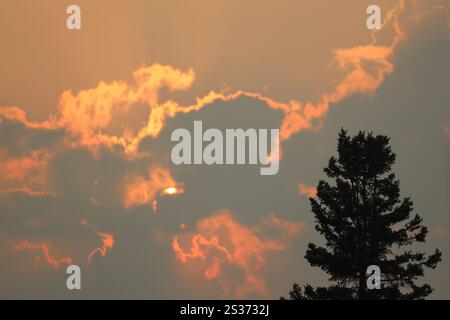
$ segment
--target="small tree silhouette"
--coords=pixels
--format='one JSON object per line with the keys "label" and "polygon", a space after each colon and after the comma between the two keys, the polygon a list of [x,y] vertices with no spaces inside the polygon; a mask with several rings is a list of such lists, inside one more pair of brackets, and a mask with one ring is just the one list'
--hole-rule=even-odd
{"label": "small tree silhouette", "polygon": [[[424,268],[435,268],[441,260],[441,253],[437,248],[434,254],[427,256],[423,253],[414,253],[408,250],[400,252],[400,248],[409,246],[416,242],[425,242],[427,228],[422,225],[422,219],[417,215],[410,217],[413,210],[413,203],[410,198],[400,199],[399,182],[391,171],[396,158],[389,145],[390,138],[380,135],[376,136],[362,132],[351,138],[343,128],[338,135],[338,159],[332,157],[324,170],[327,176],[336,182],[332,185],[324,181],[319,182],[317,190],[317,199],[310,198],[312,210],[316,220],[316,230],[323,235],[326,241],[326,249],[310,242],[305,257],[312,266],[320,268],[330,275],[331,286],[315,288],[307,284],[303,289],[296,283],[290,293],[290,299],[295,300],[326,299],[423,299],[433,291],[429,284],[417,285],[416,280],[424,275]],[[381,289],[367,290],[367,268],[371,265],[377,265],[381,270]]]}

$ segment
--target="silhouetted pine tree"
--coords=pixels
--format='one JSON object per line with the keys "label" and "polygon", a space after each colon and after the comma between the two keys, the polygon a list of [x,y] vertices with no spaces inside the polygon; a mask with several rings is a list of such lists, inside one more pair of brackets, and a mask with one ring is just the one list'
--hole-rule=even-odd
{"label": "silhouetted pine tree", "polygon": [[[410,198],[400,199],[399,182],[391,171],[396,158],[389,145],[389,138],[381,135],[376,136],[362,132],[351,138],[345,130],[340,131],[338,141],[338,159],[332,157],[324,171],[336,183],[330,184],[324,181],[319,182],[317,190],[317,199],[310,198],[312,211],[316,219],[316,230],[322,234],[326,241],[326,248],[310,243],[305,257],[312,266],[321,268],[330,275],[331,286],[315,288],[307,284],[303,289],[295,283],[289,298],[294,300],[311,299],[423,299],[433,291],[429,284],[416,284],[417,279],[423,277],[425,268],[435,268],[441,259],[441,253],[437,248],[433,255],[427,256],[423,253],[413,253],[407,248],[415,242],[425,242],[427,228],[422,225],[422,219],[417,215],[411,218],[413,203]],[[379,265],[382,274],[381,289],[368,290],[366,272],[369,265]]]}

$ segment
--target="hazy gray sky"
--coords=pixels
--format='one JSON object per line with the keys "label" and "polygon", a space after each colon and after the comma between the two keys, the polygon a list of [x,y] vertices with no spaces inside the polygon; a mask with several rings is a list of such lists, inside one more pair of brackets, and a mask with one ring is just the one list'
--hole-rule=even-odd
{"label": "hazy gray sky", "polygon": [[[337,131],[343,126],[352,133],[362,130],[388,135],[398,159],[394,170],[400,180],[402,196],[411,196],[430,233],[426,245],[413,248],[431,252],[436,247],[443,251],[443,262],[423,278],[435,288],[432,298],[450,298],[450,283],[447,275],[450,265],[450,46],[449,1],[386,1],[378,1],[385,15],[390,10],[393,17],[373,39],[365,26],[367,1],[260,1],[129,1],[121,3],[106,1],[79,1],[83,16],[83,30],[74,33],[65,29],[65,9],[70,1],[43,1],[41,6],[22,0],[9,2],[0,14],[0,36],[2,40],[0,85],[0,298],[275,298],[287,294],[293,282],[321,285],[328,279],[321,270],[311,268],[303,258],[308,242],[322,242],[315,229],[307,195],[324,176],[323,170],[331,156],[336,154]],[[258,166],[172,166],[170,159],[172,130],[193,127],[194,120],[202,120],[206,128],[281,128],[282,156],[279,175],[260,177]],[[67,291],[65,268],[70,262],[81,266],[83,289],[77,293]]]}

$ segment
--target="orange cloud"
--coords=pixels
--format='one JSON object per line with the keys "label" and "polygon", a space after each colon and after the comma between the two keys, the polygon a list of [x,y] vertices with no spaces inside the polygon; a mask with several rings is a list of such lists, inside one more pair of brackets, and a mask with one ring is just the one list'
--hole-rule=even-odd
{"label": "orange cloud", "polygon": [[29,174],[33,171],[39,171],[43,166],[43,160],[40,153],[37,151],[32,152],[30,156],[17,157],[17,158],[12,157],[4,150],[0,150],[0,160],[1,164],[0,171],[0,177],[6,180],[11,181],[16,181],[20,182],[24,181]]}
{"label": "orange cloud", "polygon": [[[197,259],[205,263],[204,272],[205,279],[210,280],[216,279],[222,285],[224,292],[231,292],[237,297],[243,298],[252,292],[266,297],[269,292],[264,280],[258,277],[258,273],[266,263],[268,254],[272,252],[286,249],[288,240],[297,235],[303,227],[303,223],[286,221],[273,215],[263,220],[260,226],[246,227],[237,222],[229,211],[225,210],[202,220],[197,225],[197,232],[174,237],[172,247],[176,254],[179,261],[186,264],[191,260]],[[244,282],[240,284],[233,284],[228,281],[222,281],[225,276],[223,271],[224,267],[235,267],[243,272]],[[278,229],[282,233],[279,239],[265,238],[261,235],[268,227]],[[230,283],[225,288],[223,283]],[[182,249],[189,246],[188,250]]]}
{"label": "orange cloud", "polygon": [[54,193],[45,190],[47,187],[47,170],[50,157],[48,150],[43,149],[30,152],[28,155],[17,157],[12,156],[6,151],[0,148],[0,194],[19,193],[27,194],[31,196],[48,195],[54,195]]}
{"label": "orange cloud", "polygon": [[317,195],[317,189],[314,187],[310,187],[302,183],[300,183],[298,187],[299,196],[300,195],[309,198],[315,198]]}
{"label": "orange cloud", "polygon": [[100,254],[103,258],[107,255],[109,251],[113,249],[114,245],[114,238],[112,234],[99,232],[96,231],[96,233],[100,238],[102,242],[102,246],[95,249],[89,254],[88,259],[88,263],[91,264],[93,259],[96,254]]}
{"label": "orange cloud", "polygon": [[115,243],[113,235],[109,233],[96,231],[97,227],[88,223],[86,220],[82,219],[80,222],[81,225],[94,230],[95,233],[99,236],[102,243],[101,247],[96,248],[89,253],[88,258],[88,264],[91,264],[95,255],[100,254],[103,258],[104,256],[105,258],[109,251],[113,249]]}
{"label": "orange cloud", "polygon": [[[147,67],[141,67],[133,73],[135,83],[131,85],[121,81],[117,81],[110,83],[101,82],[95,89],[81,91],[75,96],[70,90],[63,93],[59,103],[60,121],[72,136],[76,137],[81,145],[94,149],[101,144],[110,147],[120,144],[125,150],[127,154],[136,154],[140,140],[148,136],[155,136],[163,126],[159,114],[159,92],[166,88],[169,92],[188,89],[194,81],[195,75],[192,69],[184,72],[169,66],[157,64]],[[137,103],[143,103],[148,105],[151,111],[150,118],[147,125],[134,134],[130,128],[123,131],[121,135],[112,135],[104,132],[111,123],[113,118],[128,111],[131,106]]]}
{"label": "orange cloud", "polygon": [[183,186],[175,181],[171,174],[167,169],[158,166],[154,166],[149,169],[148,179],[137,175],[131,175],[125,178],[125,192],[123,204],[126,209],[134,206],[150,204],[155,212],[157,208],[157,202],[155,202],[158,197],[165,196],[172,196],[182,194],[184,190]]}
{"label": "orange cloud", "polygon": [[[60,98],[58,110],[60,114],[51,116],[48,120],[41,122],[28,120],[25,111],[17,107],[0,107],[0,118],[19,122],[29,128],[47,130],[51,130],[64,128],[68,134],[65,142],[68,147],[84,146],[95,152],[101,145],[108,147],[122,146],[127,154],[135,155],[140,141],[147,136],[156,136],[162,128],[165,115],[161,113],[159,105],[159,92],[166,88],[169,92],[189,89],[195,77],[193,70],[183,72],[170,66],[164,66],[157,63],[151,66],[138,68],[133,74],[134,84],[128,84],[122,81],[115,81],[110,83],[100,82],[95,89],[83,90],[74,95],[70,90],[63,92]],[[126,128],[119,134],[108,134],[107,130],[114,118],[129,111],[130,107],[137,103],[143,103],[149,106],[151,113],[148,123],[135,134],[131,128]]]}
{"label": "orange cloud", "polygon": [[23,188],[14,188],[0,189],[0,196],[4,196],[14,194],[23,194],[29,197],[56,197],[56,193],[43,191],[37,191],[31,190],[25,187]]}
{"label": "orange cloud", "polygon": [[[344,74],[332,91],[321,95],[317,102],[293,100],[286,102],[280,102],[259,93],[240,91],[230,94],[211,91],[204,96],[197,98],[192,105],[182,105],[171,99],[160,101],[158,93],[165,88],[168,92],[189,90],[196,78],[193,70],[182,71],[172,67],[156,64],[141,67],[133,73],[134,83],[130,84],[122,81],[115,81],[110,83],[100,82],[96,88],[81,91],[76,94],[69,90],[62,93],[59,103],[59,115],[53,115],[45,122],[32,122],[28,120],[24,111],[16,107],[0,108],[0,117],[20,122],[29,127],[45,129],[65,128],[68,134],[64,143],[69,147],[84,146],[95,152],[101,146],[112,148],[119,145],[126,155],[131,157],[139,155],[139,145],[143,139],[149,137],[156,138],[169,120],[178,114],[197,111],[217,101],[231,101],[243,96],[251,97],[267,104],[269,108],[284,111],[284,118],[280,126],[280,139],[285,142],[293,135],[302,131],[318,129],[321,121],[327,114],[330,106],[355,93],[370,93],[375,91],[394,68],[391,59],[398,43],[406,37],[399,24],[399,18],[406,8],[405,1],[401,1],[386,14],[385,27],[392,26],[394,31],[390,45],[377,45],[377,32],[372,32],[372,42],[367,45],[333,51],[337,69]],[[136,103],[142,103],[148,105],[149,114],[147,122],[140,128],[124,128],[121,132],[113,134],[108,130],[114,119],[128,111]]]}
{"label": "orange cloud", "polygon": [[26,240],[25,240],[15,245],[15,250],[27,250],[33,253],[36,253],[36,261],[40,261],[43,258],[46,263],[56,269],[58,269],[62,265],[72,265],[72,258],[67,258],[57,259],[53,257],[50,253],[50,245],[46,243],[38,244],[33,244]]}
{"label": "orange cloud", "polygon": [[294,223],[294,222],[287,221],[281,218],[280,218],[274,214],[272,214],[266,218],[262,220],[262,223],[265,227],[270,228],[274,228],[279,230],[285,233],[285,237],[291,238],[296,236],[305,227],[304,223],[298,222]]}
{"label": "orange cloud", "polygon": [[444,132],[447,138],[450,138],[450,125],[444,127]]}
{"label": "orange cloud", "polygon": [[57,129],[62,127],[55,116],[50,116],[48,120],[42,122],[34,121],[29,121],[25,111],[17,107],[0,107],[0,119],[6,119],[10,121],[22,123],[26,127],[32,129],[43,129],[50,130]]}

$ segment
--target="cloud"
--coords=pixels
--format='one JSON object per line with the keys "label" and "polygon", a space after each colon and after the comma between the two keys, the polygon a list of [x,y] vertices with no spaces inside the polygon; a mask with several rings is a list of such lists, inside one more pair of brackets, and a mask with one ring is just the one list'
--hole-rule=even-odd
{"label": "cloud", "polygon": [[48,150],[44,149],[32,151],[28,154],[23,156],[13,156],[3,149],[0,149],[0,194],[4,194],[15,193],[15,192],[28,194],[32,196],[36,196],[40,194],[45,195],[50,195],[55,193],[47,191],[47,178],[48,164],[50,157]]}
{"label": "cloud", "polygon": [[83,219],[80,221],[81,225],[93,230],[99,237],[102,243],[101,247],[96,248],[89,253],[88,258],[88,264],[91,264],[95,255],[99,254],[103,257],[107,257],[106,256],[113,248],[115,243],[114,236],[109,233],[96,231],[97,227],[90,224],[85,220]]}
{"label": "cloud", "polygon": [[49,265],[56,269],[57,269],[62,265],[72,265],[72,258],[64,258],[58,259],[53,257],[50,252],[50,245],[46,243],[37,243],[33,244],[26,240],[24,240],[15,245],[15,250],[26,250],[31,252],[36,255],[36,261],[40,261],[42,259]]}
{"label": "cloud", "polygon": [[100,238],[102,242],[102,246],[93,250],[89,255],[88,258],[88,263],[91,264],[93,259],[96,254],[100,254],[103,258],[107,255],[109,251],[113,249],[114,245],[114,238],[112,234],[100,232],[96,232],[96,233]]}
{"label": "cloud", "polygon": [[309,198],[315,198],[317,194],[317,189],[314,187],[310,187],[302,183],[300,183],[298,187],[298,192],[301,196]]}
{"label": "cloud", "polygon": [[[115,146],[122,146],[127,154],[135,155],[140,141],[147,136],[156,136],[162,127],[163,116],[158,108],[160,91],[165,88],[170,92],[180,90],[187,90],[191,85],[195,76],[193,70],[183,72],[170,66],[164,66],[156,63],[151,66],[138,68],[133,74],[135,83],[130,85],[122,81],[115,81],[110,83],[100,82],[96,88],[81,91],[75,95],[70,89],[62,93],[59,103],[59,114],[50,116],[48,120],[40,122],[28,120],[26,112],[17,107],[0,107],[0,118],[21,123],[28,128],[46,130],[54,130],[64,128],[67,133],[65,144],[70,147],[84,146],[95,152],[99,146],[105,146],[111,148]],[[148,124],[133,135],[132,128],[126,128],[119,134],[110,134],[106,133],[108,127],[112,122],[114,118],[129,111],[130,107],[138,103],[147,104],[152,110]]]}
{"label": "cloud", "polygon": [[[101,82],[92,88],[75,92],[69,89],[61,94],[57,112],[44,121],[31,121],[23,109],[16,107],[0,107],[0,124],[10,122],[34,132],[52,134],[52,145],[43,147],[39,136],[39,148],[10,141],[20,150],[19,155],[3,145],[0,149],[0,198],[18,193],[30,197],[56,197],[58,191],[61,197],[43,205],[49,199],[18,199],[24,202],[19,211],[39,212],[40,216],[33,216],[35,220],[41,219],[39,226],[27,231],[32,232],[65,232],[80,220],[75,211],[95,210],[96,218],[107,225],[118,216],[122,224],[129,216],[110,214],[147,205],[157,212],[159,198],[179,195],[184,192],[185,185],[175,180],[170,171],[162,165],[148,165],[149,158],[142,157],[140,145],[145,138],[157,139],[170,120],[179,116],[222,104],[215,102],[231,102],[244,96],[261,102],[271,110],[279,110],[284,116],[280,123],[282,141],[286,141],[299,132],[319,129],[331,106],[354,94],[372,94],[394,70],[393,58],[398,45],[407,36],[400,26],[400,17],[406,10],[405,2],[401,1],[387,15],[384,26],[395,31],[386,37],[388,43],[380,44],[378,31],[373,33],[371,44],[333,50],[333,62],[336,68],[335,87],[319,95],[316,101],[289,100],[281,102],[257,92],[239,91],[231,93],[212,91],[185,105],[170,97],[173,92],[190,90],[197,76],[193,69],[184,70],[158,64],[137,68],[130,83],[123,81]],[[267,296],[270,290],[261,272],[267,264],[272,253],[288,249],[289,242],[303,230],[304,223],[287,221],[275,215],[268,216],[255,226],[247,226],[238,222],[231,212],[223,211],[200,220],[192,233],[182,221],[190,224],[198,218],[191,216],[192,210],[181,219],[168,222],[181,229],[180,234],[172,239],[172,246],[178,260],[184,265],[202,263],[201,271],[205,279],[218,282],[225,294],[237,297],[247,297],[252,294]],[[116,244],[115,235],[101,231],[111,229],[102,224],[101,228],[90,226],[99,245],[79,244],[90,265],[96,258],[108,255]],[[58,259],[51,255],[51,234],[46,234],[48,242],[34,244],[24,240],[15,247],[19,250],[28,250],[54,268],[73,262],[71,258]],[[114,154],[114,159],[99,156],[103,164],[89,163],[85,166],[85,157],[77,157],[72,149],[87,149],[96,157],[105,146]],[[144,124],[117,126],[124,116],[142,105],[147,111]],[[94,196],[89,192],[94,170],[102,171],[105,180]],[[50,171],[56,153],[60,157],[60,162],[66,164],[55,178]],[[298,194],[307,197],[315,196],[316,189],[300,183]],[[49,183],[50,178],[58,180],[60,189],[54,192]],[[221,207],[226,207],[227,198],[220,194]],[[53,132],[61,133],[63,138],[53,139]],[[136,174],[145,166],[147,174]],[[116,197],[115,188],[120,188],[120,195]],[[119,199],[119,204],[106,199]],[[450,137],[448,125],[444,133]],[[211,203],[217,204],[217,198],[212,198]],[[72,168],[78,160],[77,171]],[[239,276],[229,275],[237,270]],[[17,219],[22,216],[10,214]]]}
{"label": "cloud", "polygon": [[444,127],[444,133],[448,139],[449,137],[450,139],[450,125],[448,125]]}
{"label": "cloud", "polygon": [[269,217],[263,219],[262,221],[262,225],[269,229],[272,228],[278,229],[278,230],[283,232],[287,238],[295,237],[298,234],[304,229],[305,225],[303,222],[291,222],[283,219],[279,217],[274,214],[270,214]]}
{"label": "cloud", "polygon": [[184,193],[184,189],[183,185],[175,181],[168,169],[158,166],[153,166],[148,169],[148,178],[133,174],[128,175],[125,179],[125,193],[123,202],[124,208],[130,208],[134,206],[150,204],[152,207],[155,212],[157,208],[157,197],[174,196]]}
{"label": "cloud", "polygon": [[60,124],[55,116],[50,116],[49,120],[43,121],[42,122],[36,121],[29,121],[27,117],[26,112],[22,109],[18,107],[0,107],[0,119],[5,119],[13,122],[17,122],[21,123],[26,127],[30,129],[54,130],[59,128],[63,126]]}
{"label": "cloud", "polygon": [[[70,91],[63,92],[59,104],[60,120],[71,135],[79,138],[79,144],[89,147],[95,147],[101,144],[111,147],[115,145],[120,145],[124,147],[127,153],[132,154],[137,151],[138,143],[147,136],[153,136],[157,133],[159,125],[157,119],[157,107],[159,103],[159,92],[164,88],[170,92],[180,90],[187,90],[191,85],[195,76],[193,70],[183,72],[170,66],[165,66],[157,64],[147,67],[142,67],[136,70],[133,74],[135,82],[133,86],[121,81],[117,81],[110,83],[101,82],[96,88],[82,91],[75,95]],[[109,135],[103,132],[111,123],[114,117],[127,112],[132,105],[138,103],[146,103],[152,110],[148,124],[135,135],[131,132],[131,128],[127,129],[120,135]]]}
{"label": "cloud", "polygon": [[[243,96],[250,97],[266,103],[269,108],[284,111],[284,118],[280,126],[280,134],[281,142],[304,130],[313,130],[320,127],[320,122],[327,114],[330,106],[355,93],[370,93],[375,91],[394,68],[390,60],[398,43],[405,38],[405,34],[400,27],[399,18],[406,8],[405,1],[401,1],[387,13],[384,25],[392,25],[394,30],[391,43],[387,46],[377,44],[377,32],[372,32],[372,43],[366,45],[334,50],[334,57],[338,71],[344,72],[342,80],[338,80],[334,90],[321,95],[317,102],[294,100],[286,102],[280,102],[259,93],[242,91],[226,94],[212,90],[204,96],[198,97],[192,105],[182,105],[171,98],[160,102],[160,91],[165,89],[169,92],[190,90],[195,78],[194,70],[182,71],[171,66],[156,64],[140,67],[133,73],[134,83],[130,84],[123,81],[101,82],[95,88],[81,91],[76,94],[69,90],[62,93],[58,106],[59,113],[42,122],[29,121],[24,111],[16,107],[0,107],[0,117],[23,123],[26,127],[50,130],[64,128],[67,133],[65,144],[70,147],[83,146],[96,153],[101,145],[112,149],[119,145],[127,156],[132,157],[139,155],[139,145],[146,137],[157,138],[169,119],[181,114],[197,111],[217,101],[232,101]],[[116,133],[109,132],[114,119],[128,112],[137,103],[147,104],[149,111],[148,119],[144,126],[137,128],[126,127]]]}
{"label": "cloud", "polygon": [[13,194],[23,194],[28,196],[29,197],[56,197],[56,193],[43,191],[37,191],[31,190],[26,187],[22,187],[24,188],[13,188],[1,189],[0,192],[0,197],[3,196],[7,196]]}
{"label": "cloud", "polygon": [[[205,263],[203,272],[205,279],[210,280],[216,279],[222,286],[224,293],[231,292],[235,297],[242,298],[253,292],[261,296],[267,296],[269,291],[264,280],[258,275],[260,270],[266,265],[269,253],[286,249],[289,241],[299,233],[304,226],[303,222],[290,222],[273,215],[263,220],[260,225],[253,227],[247,227],[237,222],[229,211],[224,210],[198,222],[196,232],[173,237],[172,247],[179,261],[185,264],[197,259]],[[238,268],[243,273],[244,283],[233,282],[224,275],[223,268]],[[277,239],[264,237],[262,233],[271,229],[279,230],[280,234]],[[187,251],[182,247],[188,247]]]}

